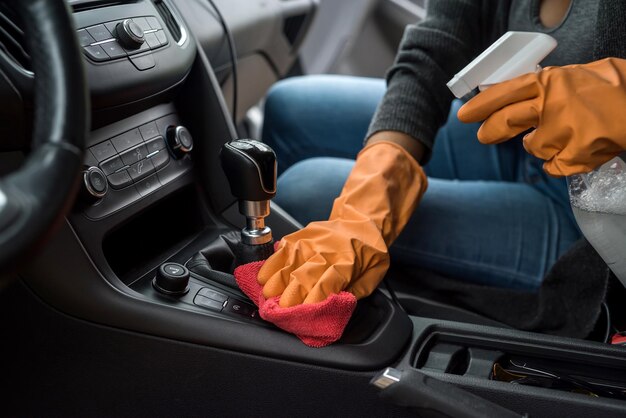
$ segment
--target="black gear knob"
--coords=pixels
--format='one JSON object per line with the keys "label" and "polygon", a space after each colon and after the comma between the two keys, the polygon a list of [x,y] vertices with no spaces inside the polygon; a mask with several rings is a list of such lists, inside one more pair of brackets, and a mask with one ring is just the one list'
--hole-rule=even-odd
{"label": "black gear knob", "polygon": [[222,147],[220,154],[221,164],[229,182],[232,194],[241,201],[268,201],[276,195],[276,182],[277,174],[276,155],[270,147],[259,141],[247,139],[241,139],[228,142]]}
{"label": "black gear knob", "polygon": [[265,219],[270,213],[270,200],[276,195],[276,185],[277,169],[275,152],[263,142],[247,139],[241,139],[228,142],[221,148],[220,157],[223,169],[229,181],[232,194],[239,200],[239,210],[246,218],[246,227],[241,231],[241,235],[243,244],[257,246],[271,246],[272,236],[270,228],[265,225]]}

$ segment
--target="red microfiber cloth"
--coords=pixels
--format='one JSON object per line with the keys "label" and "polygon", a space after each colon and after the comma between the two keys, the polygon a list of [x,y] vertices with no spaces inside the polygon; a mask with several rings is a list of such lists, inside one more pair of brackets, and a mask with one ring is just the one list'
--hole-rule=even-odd
{"label": "red microfiber cloth", "polygon": [[357,301],[354,295],[344,291],[330,296],[325,300],[319,303],[298,305],[286,308],[280,307],[279,303],[280,295],[266,300],[263,295],[261,286],[257,281],[258,272],[265,261],[259,261],[240,266],[235,269],[234,275],[240,288],[259,308],[259,314],[265,320],[290,333],[294,334],[303,341],[306,345],[317,348],[326,346],[338,340],[341,336],[356,306]]}

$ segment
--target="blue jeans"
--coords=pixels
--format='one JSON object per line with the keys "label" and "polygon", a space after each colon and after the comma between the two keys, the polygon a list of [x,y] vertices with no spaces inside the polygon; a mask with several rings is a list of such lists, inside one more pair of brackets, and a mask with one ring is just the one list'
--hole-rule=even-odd
{"label": "blue jeans", "polygon": [[[390,248],[392,261],[422,267],[450,277],[482,284],[521,289],[537,289],[547,271],[556,260],[580,235],[569,206],[565,180],[548,177],[541,168],[542,162],[526,153],[518,139],[494,146],[482,146],[476,139],[477,124],[462,124],[455,115],[462,102],[454,101],[448,120],[438,133],[431,161],[424,167],[429,179],[428,190],[403,232]],[[266,101],[263,140],[276,151],[279,167],[277,203],[303,224],[328,218],[334,199],[338,196],[360,150],[371,118],[385,91],[384,80],[337,76],[308,76],[289,79],[276,84],[270,92]]]}

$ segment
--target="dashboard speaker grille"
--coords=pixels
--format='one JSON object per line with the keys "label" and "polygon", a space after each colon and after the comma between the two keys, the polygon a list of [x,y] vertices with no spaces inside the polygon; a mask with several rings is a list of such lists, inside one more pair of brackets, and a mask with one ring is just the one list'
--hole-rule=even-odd
{"label": "dashboard speaker grille", "polygon": [[19,66],[27,70],[31,71],[31,62],[30,57],[26,50],[26,45],[24,33],[19,17],[7,2],[0,2],[0,50],[5,54]]}

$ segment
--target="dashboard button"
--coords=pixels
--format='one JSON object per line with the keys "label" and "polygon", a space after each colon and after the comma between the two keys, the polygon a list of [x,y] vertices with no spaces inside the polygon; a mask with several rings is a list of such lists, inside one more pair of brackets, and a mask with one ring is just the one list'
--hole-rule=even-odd
{"label": "dashboard button", "polygon": [[106,141],[101,143],[90,148],[90,150],[95,158],[100,162],[105,160],[115,155],[116,151],[111,141]]}
{"label": "dashboard button", "polygon": [[121,154],[122,161],[127,165],[132,165],[146,158],[147,154],[147,150],[145,144],[128,151]]}
{"label": "dashboard button", "polygon": [[113,37],[117,37],[116,30],[117,24],[122,22],[124,20],[117,20],[119,21],[115,21],[104,23],[105,26],[113,36]]}
{"label": "dashboard button", "polygon": [[161,185],[160,181],[156,175],[151,176],[146,178],[140,181],[135,183],[135,187],[142,197],[149,194],[158,189]]}
{"label": "dashboard button", "polygon": [[144,178],[153,173],[155,169],[150,159],[144,159],[130,166],[128,171],[132,179],[136,182]]}
{"label": "dashboard button", "polygon": [[230,298],[224,308],[224,312],[227,312],[249,317],[251,318],[256,316],[256,310],[253,306],[246,303],[233,298]]}
{"label": "dashboard button", "polygon": [[136,49],[132,49],[124,47],[125,50],[128,54],[129,55],[137,54],[141,52],[150,51],[150,48],[146,42],[144,42]]}
{"label": "dashboard button", "polygon": [[87,46],[97,41],[84,29],[82,29],[77,31],[77,36],[81,47],[82,46]]}
{"label": "dashboard button", "polygon": [[152,29],[148,22],[146,18],[142,17],[135,17],[131,19],[133,20],[133,22],[137,24],[142,30],[144,32],[148,31]]}
{"label": "dashboard button", "polygon": [[147,141],[160,135],[159,131],[155,122],[151,122],[141,126],[139,129],[142,137],[143,137],[144,141]]}
{"label": "dashboard button", "polygon": [[85,152],[84,157],[84,165],[89,166],[94,166],[98,165],[98,162],[89,149],[88,148]]}
{"label": "dashboard button", "polygon": [[163,138],[159,137],[149,141],[146,144],[148,154],[151,154],[164,148],[165,148],[165,142]]}
{"label": "dashboard button", "polygon": [[203,296],[208,298],[219,302],[223,304],[228,298],[228,296],[205,287],[201,289],[198,293],[198,295]]}
{"label": "dashboard button", "polygon": [[105,174],[108,175],[112,174],[118,170],[119,170],[124,167],[124,164],[120,157],[115,157],[102,163],[101,162],[100,167]]}
{"label": "dashboard button", "polygon": [[[118,152],[120,153],[134,146],[143,143],[142,138],[138,128],[133,129],[133,130],[126,132],[111,139],[111,141]],[[139,161],[138,160],[145,157],[145,155],[134,161],[133,162]]]}
{"label": "dashboard button", "polygon": [[108,56],[113,59],[117,58],[126,57],[127,53],[126,52],[117,41],[113,40],[114,41],[107,42],[100,45]]}
{"label": "dashboard button", "polygon": [[109,57],[103,49],[98,45],[93,45],[91,46],[87,46],[83,48],[87,56],[93,60],[99,62],[105,61],[109,60]]}
{"label": "dashboard button", "polygon": [[223,305],[224,304],[219,302],[200,295],[197,295],[194,299],[194,304],[207,308],[218,311],[222,310]]}
{"label": "dashboard button", "polygon": [[156,170],[158,170],[164,167],[168,164],[170,159],[169,154],[166,150],[161,150],[156,154],[149,158],[151,159]]}
{"label": "dashboard button", "polygon": [[146,17],[146,19],[151,29],[160,29],[162,28],[157,18],[155,17],[149,16],[151,17]]}
{"label": "dashboard button", "polygon": [[113,38],[113,37],[109,31],[103,24],[99,24],[85,29],[89,32],[89,33],[95,40],[97,42]]}
{"label": "dashboard button", "polygon": [[98,170],[93,170],[88,172],[88,181],[94,191],[98,193],[104,193],[107,187],[106,180],[102,172]]}
{"label": "dashboard button", "polygon": [[83,181],[84,187],[82,195],[86,203],[93,204],[97,202],[105,196],[108,190],[108,187],[105,175],[98,167],[90,167],[83,173]]}
{"label": "dashboard button", "polygon": [[130,59],[133,64],[138,70],[143,71],[154,67],[155,66],[155,62],[154,58],[151,53],[146,55],[135,57],[130,57]]}
{"label": "dashboard button", "polygon": [[164,31],[162,30],[157,30],[159,31],[155,32],[157,38],[162,46],[167,45],[168,42],[167,37]]}
{"label": "dashboard button", "polygon": [[132,180],[126,170],[123,170],[107,176],[109,183],[113,189],[120,189],[125,187],[131,184]]}
{"label": "dashboard button", "polygon": [[160,47],[161,45],[155,33],[146,33],[145,36],[145,40],[151,49],[155,49]]}

